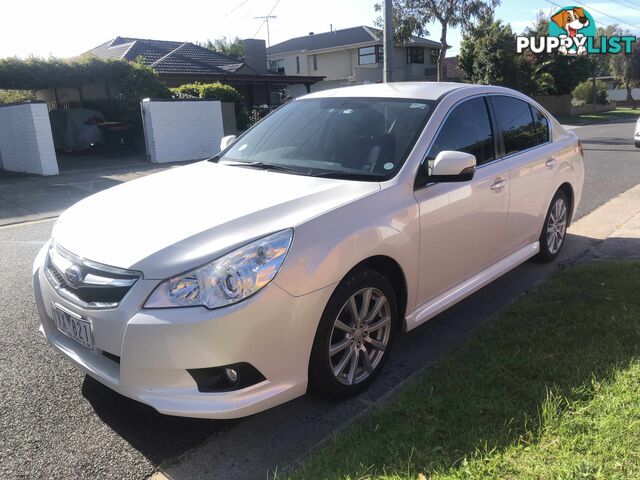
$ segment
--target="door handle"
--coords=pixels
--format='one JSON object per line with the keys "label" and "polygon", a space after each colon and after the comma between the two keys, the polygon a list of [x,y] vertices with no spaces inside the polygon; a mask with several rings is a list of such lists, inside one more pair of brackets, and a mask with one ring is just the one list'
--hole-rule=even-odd
{"label": "door handle", "polygon": [[499,191],[503,189],[506,185],[506,180],[500,178],[496,178],[490,188],[491,190],[495,191]]}
{"label": "door handle", "polygon": [[546,160],[545,165],[548,168],[552,168],[555,164],[556,161],[554,157],[550,157]]}

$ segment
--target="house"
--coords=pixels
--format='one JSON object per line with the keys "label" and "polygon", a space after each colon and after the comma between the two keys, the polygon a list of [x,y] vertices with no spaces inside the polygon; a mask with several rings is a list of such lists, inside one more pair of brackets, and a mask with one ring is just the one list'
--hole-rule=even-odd
{"label": "house", "polygon": [[[346,85],[381,82],[383,78],[383,46],[381,30],[366,26],[358,26],[350,28],[315,34],[311,32],[306,36],[286,40],[267,49],[268,64],[270,72],[301,76],[321,76],[326,77],[322,81],[311,85],[311,91],[317,91]],[[393,69],[393,81],[426,80],[435,80],[437,58],[440,44],[429,39],[413,36],[406,44],[394,46]],[[286,90],[290,95],[297,96],[305,93],[304,89],[296,85],[289,85]]]}
{"label": "house", "polygon": [[119,36],[82,54],[89,55],[104,59],[116,59],[132,61],[141,59],[145,65],[152,67],[166,84],[171,87],[197,82],[202,83],[221,82],[232,86],[242,93],[249,105],[269,105],[281,103],[284,98],[284,91],[287,86],[296,85],[308,92],[312,84],[322,79],[320,75],[304,75],[271,73],[267,69],[265,40],[253,39],[244,40],[245,56],[242,60],[187,42],[156,40],[122,37]]}

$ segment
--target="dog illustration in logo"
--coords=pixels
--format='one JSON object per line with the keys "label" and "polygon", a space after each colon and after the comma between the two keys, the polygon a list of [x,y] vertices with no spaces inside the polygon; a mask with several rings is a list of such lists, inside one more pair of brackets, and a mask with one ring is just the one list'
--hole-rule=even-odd
{"label": "dog illustration in logo", "polygon": [[[583,8],[577,7],[562,10],[552,16],[551,20],[562,29],[566,31],[568,35],[560,35],[559,38],[581,38],[585,36],[578,32],[585,27],[589,26],[590,22],[586,16]],[[578,47],[577,54],[581,55],[586,53],[586,47],[583,45]],[[568,54],[567,47],[561,46],[558,50],[563,54]]]}

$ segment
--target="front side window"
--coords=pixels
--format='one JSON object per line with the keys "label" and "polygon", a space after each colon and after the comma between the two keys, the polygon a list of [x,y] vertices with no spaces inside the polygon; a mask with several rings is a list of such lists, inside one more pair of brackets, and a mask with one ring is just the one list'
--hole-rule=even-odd
{"label": "front side window", "polygon": [[305,175],[377,181],[393,177],[401,167],[431,114],[434,102],[426,100],[378,98],[317,98],[291,101],[261,121],[239,138],[218,160],[221,164],[242,162],[262,167],[266,165],[277,166],[279,170],[287,169],[294,173]]}
{"label": "front side window", "polygon": [[379,46],[362,47],[358,49],[358,53],[359,57],[358,62],[361,65],[374,64],[383,62],[383,47],[378,45]]}
{"label": "front side window", "polygon": [[537,139],[536,130],[532,114],[528,103],[514,97],[502,96],[492,96],[491,99],[496,116],[496,120],[503,136],[505,155],[513,154],[533,147],[537,145]]}
{"label": "front side window", "polygon": [[466,101],[453,109],[446,119],[430,148],[426,158],[430,170],[437,155],[442,151],[459,151],[474,154],[478,166],[496,159],[494,135],[485,99],[480,96]]}
{"label": "front side window", "polygon": [[407,47],[407,64],[424,64],[424,47]]}

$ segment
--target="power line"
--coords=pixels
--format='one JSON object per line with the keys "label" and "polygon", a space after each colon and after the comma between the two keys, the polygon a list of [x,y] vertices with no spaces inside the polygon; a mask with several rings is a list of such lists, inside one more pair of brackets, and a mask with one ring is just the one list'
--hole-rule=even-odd
{"label": "power line", "polygon": [[[600,14],[613,19],[620,23],[631,27],[637,30],[640,30],[640,26],[631,24],[616,17],[607,14],[589,6],[587,7],[591,10],[597,12]],[[550,0],[545,0],[546,2],[559,8],[564,8],[556,3]],[[586,7],[587,5],[577,0],[573,0],[577,3]]]}
{"label": "power line", "polygon": [[243,0],[237,5],[225,14],[224,17],[227,17],[236,11],[248,2],[250,0]]}
{"label": "power line", "polygon": [[[623,3],[622,4],[620,0],[610,0],[610,1],[619,5],[625,8],[640,8],[640,5],[632,3],[630,0],[625,0],[628,4]],[[629,3],[631,6],[631,7],[628,5]]]}
{"label": "power line", "polygon": [[632,2],[631,0],[623,0],[628,4],[629,4],[634,8],[640,8],[640,4]]}

